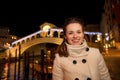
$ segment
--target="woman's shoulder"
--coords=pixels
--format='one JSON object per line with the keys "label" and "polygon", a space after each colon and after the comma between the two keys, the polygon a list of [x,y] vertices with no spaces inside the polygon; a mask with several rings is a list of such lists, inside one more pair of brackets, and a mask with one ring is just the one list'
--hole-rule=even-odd
{"label": "woman's shoulder", "polygon": [[55,57],[59,57],[59,53],[55,53]]}
{"label": "woman's shoulder", "polygon": [[55,59],[59,59],[60,58],[59,53],[55,53]]}
{"label": "woman's shoulder", "polygon": [[91,47],[89,47],[90,52],[93,53],[100,53],[100,52],[99,48]]}
{"label": "woman's shoulder", "polygon": [[55,53],[55,58],[57,59],[61,59],[66,58],[64,56],[60,56],[59,53]]}
{"label": "woman's shoulder", "polygon": [[92,50],[99,50],[99,48],[92,47],[88,47]]}

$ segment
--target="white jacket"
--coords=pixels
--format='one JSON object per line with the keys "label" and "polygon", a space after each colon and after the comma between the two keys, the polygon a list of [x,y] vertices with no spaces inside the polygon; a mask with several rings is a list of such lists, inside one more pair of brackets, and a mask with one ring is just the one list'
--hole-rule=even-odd
{"label": "white jacket", "polygon": [[86,43],[84,40],[84,43],[82,45],[75,47],[71,45],[67,44],[68,49],[69,53],[69,57],[60,57],[58,53],[57,55],[56,53],[54,61],[52,74],[53,74],[52,78],[54,78],[51,80],[111,80],[110,75],[109,73],[106,65],[102,55],[100,53],[98,49],[94,48],[88,48]]}

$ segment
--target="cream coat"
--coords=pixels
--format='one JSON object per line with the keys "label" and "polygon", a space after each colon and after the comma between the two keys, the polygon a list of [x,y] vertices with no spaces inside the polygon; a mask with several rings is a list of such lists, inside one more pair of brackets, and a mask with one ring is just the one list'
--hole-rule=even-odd
{"label": "cream coat", "polygon": [[51,80],[111,80],[108,70],[102,55],[100,53],[98,49],[94,48],[88,48],[86,43],[85,41],[82,45],[75,47],[72,46],[67,44],[68,50],[70,55],[68,56],[70,57],[60,57],[58,53],[57,55],[56,53],[54,62],[53,67],[53,77],[52,75],[53,79]]}

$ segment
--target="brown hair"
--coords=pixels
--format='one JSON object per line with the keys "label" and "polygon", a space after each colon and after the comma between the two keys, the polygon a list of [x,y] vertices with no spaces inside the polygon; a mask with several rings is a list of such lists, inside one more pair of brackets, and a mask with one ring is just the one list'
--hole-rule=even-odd
{"label": "brown hair", "polygon": [[[79,23],[82,27],[82,28],[84,32],[83,26],[84,28],[84,24],[83,20],[78,17],[69,17],[71,18],[67,18],[65,21],[64,25],[63,26],[63,32],[65,37],[66,33],[66,26],[72,23]],[[66,41],[64,37],[62,44],[58,47],[57,54],[58,52],[59,56],[63,57],[61,56],[68,57],[69,55],[69,54],[67,50],[67,47],[65,43]]]}

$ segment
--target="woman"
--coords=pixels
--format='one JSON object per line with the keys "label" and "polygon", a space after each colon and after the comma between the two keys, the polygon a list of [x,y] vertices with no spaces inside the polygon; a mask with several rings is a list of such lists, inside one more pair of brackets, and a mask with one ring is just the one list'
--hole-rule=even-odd
{"label": "woman", "polygon": [[100,50],[96,48],[88,47],[88,46],[85,39],[84,38],[84,33],[83,29],[84,25],[83,21],[81,20],[77,17],[71,17],[66,20],[64,25],[63,28],[64,35],[64,39],[61,45],[59,46],[57,54],[55,54],[55,57],[53,67],[53,77],[52,75],[53,80],[111,80],[107,67],[103,58],[99,51]]}

